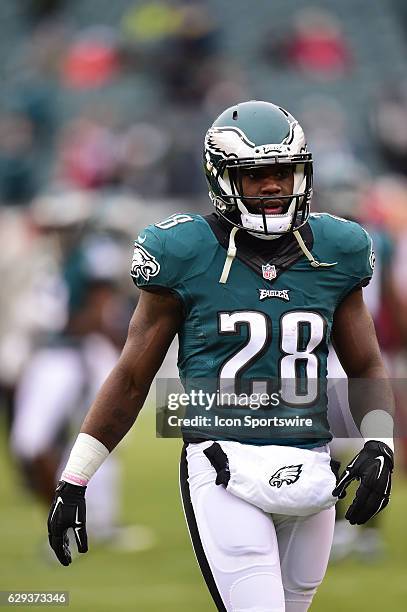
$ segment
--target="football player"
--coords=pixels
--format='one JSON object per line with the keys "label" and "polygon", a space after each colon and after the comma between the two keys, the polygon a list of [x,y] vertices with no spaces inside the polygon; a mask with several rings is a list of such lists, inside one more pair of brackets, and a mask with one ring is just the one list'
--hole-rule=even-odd
{"label": "football player", "polygon": [[[132,269],[133,280],[142,291],[121,356],[86,417],[56,491],[48,519],[49,542],[63,566],[72,562],[66,531],[72,526],[79,552],[86,552],[85,493],[88,481],[133,424],[143,404],[152,381],[176,333],[179,337],[178,368],[186,391],[218,391],[210,411],[189,403],[189,416],[211,415],[208,419],[184,421],[180,476],[182,497],[191,538],[202,573],[218,610],[256,612],[306,612],[326,570],[332,539],[336,499],[345,495],[348,484],[355,479],[361,481],[347,515],[350,522],[362,524],[388,505],[393,464],[392,420],[393,400],[371,319],[363,302],[361,287],[370,282],[374,261],[370,237],[358,224],[323,214],[310,214],[313,163],[301,126],[287,111],[269,102],[249,101],[224,110],[208,131],[205,139],[204,166],[214,212],[206,217],[194,214],[178,214],[145,229],[136,240]],[[326,363],[330,338],[348,376],[363,383],[350,386],[352,411],[366,441],[360,453],[350,462],[338,482],[334,474],[327,445],[331,438],[326,417]],[[277,396],[278,404],[259,407],[252,398]],[[233,402],[223,403],[227,391]]]}

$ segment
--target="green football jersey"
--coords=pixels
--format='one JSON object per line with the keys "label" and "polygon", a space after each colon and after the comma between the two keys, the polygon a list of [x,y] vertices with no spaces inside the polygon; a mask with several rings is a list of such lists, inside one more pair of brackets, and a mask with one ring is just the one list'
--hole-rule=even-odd
{"label": "green football jersey", "polygon": [[144,230],[136,240],[132,268],[132,278],[140,289],[159,287],[174,291],[182,302],[185,316],[179,334],[178,368],[185,390],[206,393],[208,405],[188,404],[186,416],[191,419],[183,430],[185,440],[226,439],[255,444],[285,444],[304,447],[319,446],[331,439],[327,418],[326,374],[328,349],[334,313],[343,298],[355,288],[366,285],[372,276],[374,257],[370,236],[359,224],[319,212],[311,215],[308,223],[299,231],[302,244],[291,234],[275,240],[261,240],[240,229],[235,235],[236,251],[226,278],[220,283],[227,256],[231,226],[213,215],[177,214]]}

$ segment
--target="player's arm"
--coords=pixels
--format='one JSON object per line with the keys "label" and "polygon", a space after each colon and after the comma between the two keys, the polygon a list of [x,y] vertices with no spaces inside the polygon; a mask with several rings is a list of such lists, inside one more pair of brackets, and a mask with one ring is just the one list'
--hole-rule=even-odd
{"label": "player's arm", "polygon": [[350,293],[339,306],[335,312],[332,331],[332,339],[335,350],[342,365],[349,379],[350,406],[356,425],[360,427],[364,418],[370,412],[374,410],[382,410],[391,415],[394,411],[394,398],[387,372],[382,359],[372,318],[363,300],[362,290],[358,289]]}
{"label": "player's arm", "polygon": [[148,393],[152,381],[182,321],[182,308],[179,299],[169,292],[155,293],[142,291],[138,304],[130,323],[127,340],[119,360],[99,392],[85,419],[59,483],[48,517],[48,531],[50,544],[61,563],[68,566],[71,560],[66,530],[72,526],[79,552],[87,552],[87,537],[85,523],[85,504],[84,495],[88,481],[106,458],[111,450],[119,443],[134,423]]}
{"label": "player's arm", "polygon": [[182,311],[180,301],[170,292],[156,293],[141,291],[139,302],[130,322],[127,339],[119,361],[101,388],[82,425],[81,432],[92,436],[101,442],[110,452],[116,446],[132,426],[145,401],[153,378],[161,365],[165,355],[181,323]]}
{"label": "player's arm", "polygon": [[393,468],[393,427],[394,399],[389,379],[381,355],[372,319],[364,303],[361,288],[349,294],[335,312],[332,334],[333,344],[339,359],[349,379],[349,404],[353,417],[365,440],[364,448],[348,465],[333,493],[341,497],[345,496],[347,487],[352,480],[357,479],[361,481],[356,496],[346,515],[352,524],[362,524],[381,510],[388,504],[391,484],[391,475]]}

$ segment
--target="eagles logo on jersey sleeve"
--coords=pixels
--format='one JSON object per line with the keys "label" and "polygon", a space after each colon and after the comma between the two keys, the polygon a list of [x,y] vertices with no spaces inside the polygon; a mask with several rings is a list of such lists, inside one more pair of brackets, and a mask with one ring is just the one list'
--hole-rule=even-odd
{"label": "eagles logo on jersey sleeve", "polygon": [[175,214],[165,220],[149,226],[140,232],[135,242],[131,267],[131,275],[136,286],[142,289],[150,287],[161,287],[178,293],[183,300],[185,299],[184,290],[185,279],[190,270],[191,251],[195,253],[196,240],[191,239],[191,233],[185,230],[187,224],[192,228],[192,222],[196,220],[194,215],[180,214]]}
{"label": "eagles logo on jersey sleeve", "polygon": [[167,286],[164,272],[162,264],[163,257],[162,246],[159,240],[150,230],[147,229],[140,234],[134,244],[133,256],[131,266],[131,275],[135,284],[140,288],[149,285]]}
{"label": "eagles logo on jersey sleeve", "polygon": [[133,254],[131,274],[136,280],[140,277],[147,282],[149,281],[151,277],[157,276],[161,267],[155,257],[151,254],[140,244],[136,241]]}

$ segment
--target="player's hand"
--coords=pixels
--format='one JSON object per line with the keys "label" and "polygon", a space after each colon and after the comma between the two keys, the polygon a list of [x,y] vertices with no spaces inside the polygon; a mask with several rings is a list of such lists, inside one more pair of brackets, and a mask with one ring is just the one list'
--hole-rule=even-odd
{"label": "player's hand", "polygon": [[71,563],[72,559],[69,547],[69,539],[67,535],[67,530],[72,527],[79,553],[86,553],[88,549],[86,526],[86,512],[85,495],[86,487],[74,485],[60,480],[58,484],[48,517],[48,536],[50,545],[62,565],[67,566]]}
{"label": "player's hand", "polygon": [[332,494],[341,498],[345,497],[347,486],[355,479],[360,481],[355,498],[346,513],[345,517],[352,524],[363,524],[386,507],[389,501],[391,486],[391,476],[394,465],[393,452],[386,443],[371,440],[367,442],[359,453],[347,466]]}

